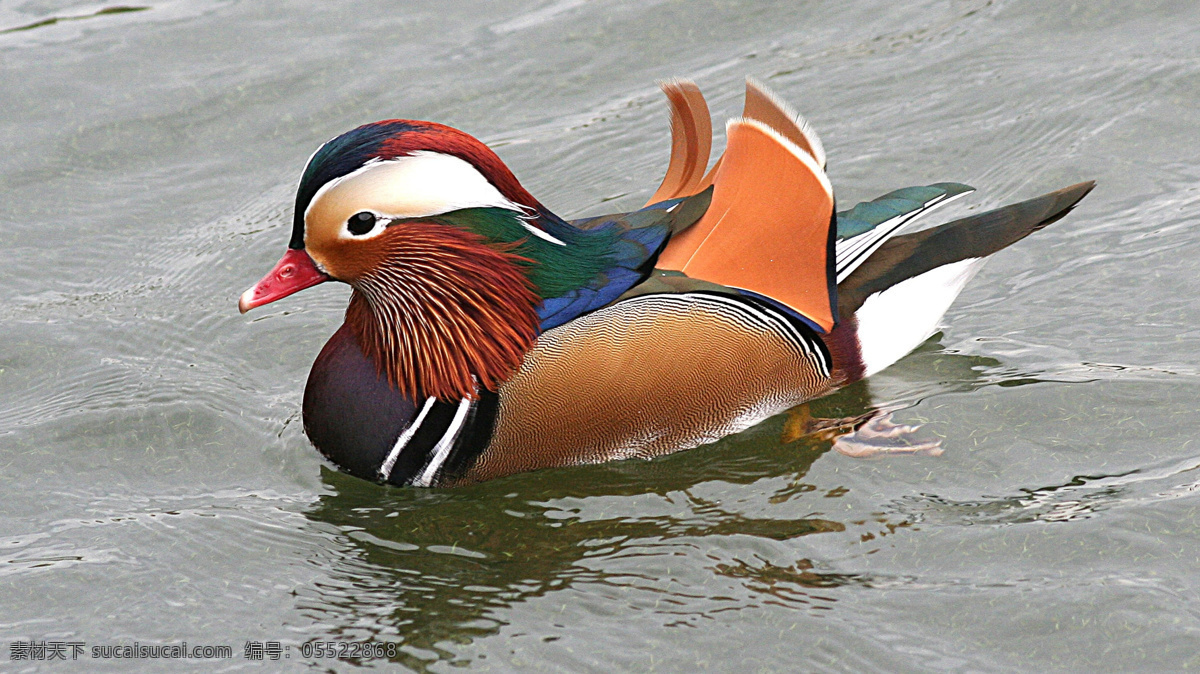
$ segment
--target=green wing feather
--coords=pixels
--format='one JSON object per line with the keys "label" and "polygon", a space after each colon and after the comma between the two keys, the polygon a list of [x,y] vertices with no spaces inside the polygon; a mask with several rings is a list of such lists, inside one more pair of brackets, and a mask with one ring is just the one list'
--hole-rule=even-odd
{"label": "green wing feather", "polygon": [[910,214],[954,197],[974,191],[973,187],[958,183],[939,183],[926,186],[906,187],[889,193],[868,202],[860,203],[851,209],[837,213],[837,239],[844,240],[865,233],[894,218]]}
{"label": "green wing feather", "polygon": [[893,191],[874,200],[858,204],[854,208],[837,213],[835,268],[839,284],[889,239],[914,220],[936,207],[974,190],[971,186],[958,183],[937,183],[926,186],[909,187]]}

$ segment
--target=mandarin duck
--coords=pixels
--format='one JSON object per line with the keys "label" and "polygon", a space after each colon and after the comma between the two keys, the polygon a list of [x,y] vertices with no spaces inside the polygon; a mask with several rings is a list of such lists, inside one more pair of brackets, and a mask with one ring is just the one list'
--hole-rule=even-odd
{"label": "mandarin duck", "polygon": [[987,257],[1065,215],[1095,184],[1082,183],[1030,200],[912,233],[899,233],[929,211],[973,190],[964,184],[946,183],[902,189],[838,213],[826,172],[824,147],[808,123],[760,83],[748,79],[744,115],[727,123],[727,148],[709,170],[712,128],[707,105],[695,84],[677,79],[662,85],[671,107],[672,148],[665,179],[646,205],[638,211],[566,222],[532,196],[491,148],[462,131],[429,121],[389,120],[360,126],[323,144],[309,160],[298,186],[290,244],[279,264],[239,298],[242,313],[325,281],[342,281],[353,288],[344,322],[318,354],[308,379],[302,404],[304,430],[316,448],[341,469],[357,477],[395,485],[454,486],[544,468],[659,456],[716,441],[890,366],[931,336],[951,303]]}

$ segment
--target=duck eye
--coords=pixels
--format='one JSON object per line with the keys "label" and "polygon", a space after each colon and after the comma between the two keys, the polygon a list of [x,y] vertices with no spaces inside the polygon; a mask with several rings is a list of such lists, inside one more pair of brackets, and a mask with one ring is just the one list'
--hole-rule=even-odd
{"label": "duck eye", "polygon": [[376,221],[376,216],[372,213],[364,211],[351,216],[348,220],[347,225],[348,229],[352,234],[357,236],[366,234],[374,229]]}

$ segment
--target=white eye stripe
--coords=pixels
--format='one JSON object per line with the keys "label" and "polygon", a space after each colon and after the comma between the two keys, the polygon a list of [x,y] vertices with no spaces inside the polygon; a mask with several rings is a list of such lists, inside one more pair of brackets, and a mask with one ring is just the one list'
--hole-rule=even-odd
{"label": "white eye stripe", "polygon": [[[565,242],[531,223],[538,215],[533,209],[508,199],[477,169],[467,161],[447,154],[423,150],[389,160],[372,159],[356,170],[330,181],[319,188],[305,210],[306,232],[311,233],[317,226],[343,240],[364,240],[377,236],[397,220],[429,217],[469,208],[502,208],[516,213],[522,224],[531,235],[556,245],[565,246]],[[361,212],[372,213],[382,225],[361,234],[350,232],[349,221]]]}
{"label": "white eye stripe", "polygon": [[363,205],[356,212],[365,210],[394,218],[427,217],[465,208],[496,207],[523,213],[527,210],[521,205],[509,200],[481,173],[469,163],[457,157],[430,151],[416,151],[409,155],[389,160],[373,159],[351,173],[332,180],[320,187],[305,210],[306,220],[329,202],[342,202],[346,197]]}
{"label": "white eye stripe", "polygon": [[[388,227],[397,221],[405,218],[398,216],[383,214],[370,211],[359,211],[368,212],[375,216],[375,222],[373,227],[370,231],[360,234],[349,231],[349,221],[344,224],[339,234],[339,238],[344,239],[365,240],[379,235]],[[535,236],[556,245],[565,246],[564,242],[544,231],[527,222],[521,222],[525,229]]]}

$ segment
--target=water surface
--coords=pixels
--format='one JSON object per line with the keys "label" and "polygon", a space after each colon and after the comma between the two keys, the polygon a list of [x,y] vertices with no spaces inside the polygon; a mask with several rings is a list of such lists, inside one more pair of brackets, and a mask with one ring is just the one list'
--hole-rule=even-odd
{"label": "water surface", "polygon": [[[145,0],[120,11],[90,2],[21,0],[0,6],[0,326],[0,647],[20,640],[232,644],[236,658],[221,662],[135,661],[141,671],[244,670],[243,643],[275,640],[291,648],[284,670],[386,668],[389,662],[303,659],[300,644],[329,640],[394,642],[406,668],[547,671],[1166,671],[1198,666],[1200,399],[1200,232],[1200,5],[1188,1],[658,2],[547,0],[430,4]],[[818,440],[782,441],[783,417],[709,447],[658,460],[528,474],[456,491],[386,489],[329,471],[302,435],[298,415],[303,382],[316,352],[340,322],[348,291],[331,283],[241,317],[235,299],[282,254],[290,228],[292,190],[307,157],[323,141],[360,123],[397,116],[457,125],[491,144],[544,203],[568,218],[639,206],[658,184],[668,153],[665,105],[653,82],[676,75],[697,79],[719,120],[738,113],[745,75],[760,77],[806,114],[822,135],[841,206],[903,186],[953,180],[981,188],[946,218],[1095,178],[1100,185],[1070,217],[996,256],[949,311],[944,330],[895,367],[813,406],[829,417],[900,404],[897,418],[943,439],[943,456],[849,460]],[[6,664],[15,671],[126,671],[129,661]]]}

